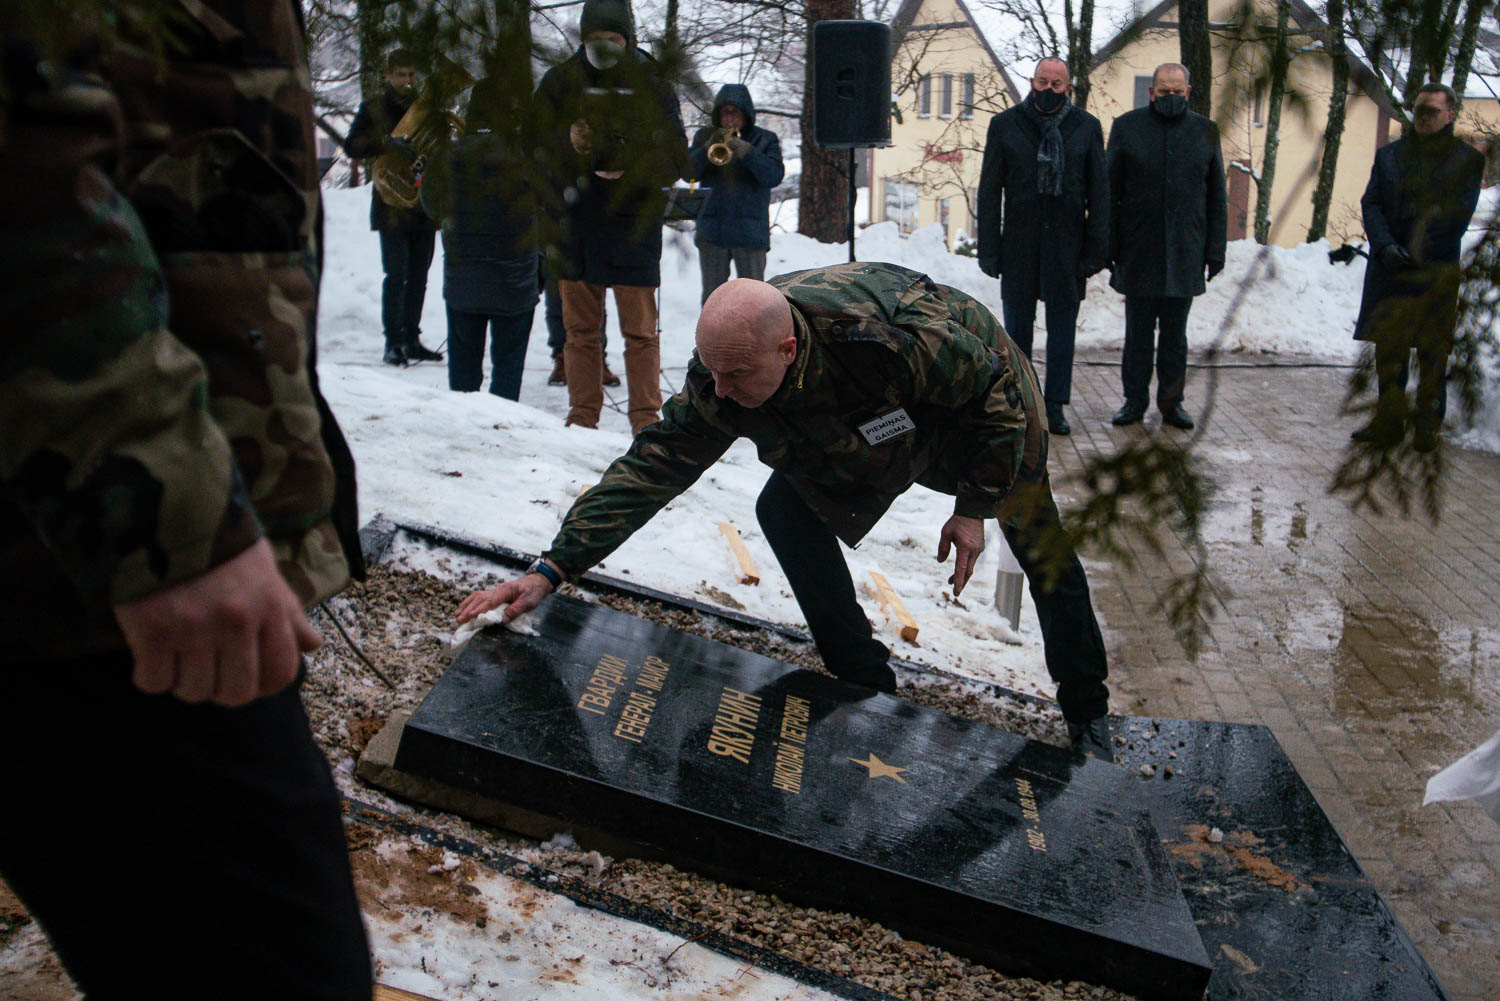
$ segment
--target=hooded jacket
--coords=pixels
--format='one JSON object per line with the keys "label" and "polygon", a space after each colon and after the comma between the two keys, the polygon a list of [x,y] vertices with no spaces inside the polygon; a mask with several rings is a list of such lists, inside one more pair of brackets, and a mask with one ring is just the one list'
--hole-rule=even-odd
{"label": "hooded jacket", "polygon": [[[756,112],[749,90],[742,84],[727,84],[720,89],[715,99],[709,127],[699,129],[690,145],[691,177],[713,191],[696,222],[695,242],[729,249],[770,249],[769,207],[771,191],[785,177],[779,140],[775,133],[755,125]],[[746,123],[739,137],[751,145],[749,151],[723,166],[714,165],[708,161],[707,149],[720,125],[720,114],[725,104],[737,106],[745,113]]]}
{"label": "hooded jacket", "polygon": [[[772,280],[791,306],[798,351],[777,392],[760,407],[746,408],[716,395],[713,378],[695,353],[682,391],[665,403],[662,420],[638,433],[631,447],[573,507],[546,555],[569,576],[580,573],[602,560],[719,459],[738,437],[752,440],[763,463],[783,473],[808,506],[846,545],[856,546],[900,494],[916,483],[955,496],[955,514],[977,518],[998,517],[1014,485],[1044,478],[1048,435],[1033,367],[990,312],[970,296],[897,265],[856,263],[785,274]],[[913,425],[903,433],[887,433],[905,421]],[[883,420],[886,433],[870,429]]]}
{"label": "hooded jacket", "polygon": [[[687,162],[684,130],[675,94],[652,56],[633,46],[633,38],[620,62],[605,70],[591,65],[582,46],[567,60],[547,71],[538,86],[536,107],[553,178],[550,203],[542,213],[553,226],[542,236],[557,277],[604,285],[659,286],[665,189],[683,175]],[[574,149],[568,132],[572,123],[581,120],[592,124],[592,151],[582,155]],[[619,179],[600,177],[600,172],[624,171]]]}

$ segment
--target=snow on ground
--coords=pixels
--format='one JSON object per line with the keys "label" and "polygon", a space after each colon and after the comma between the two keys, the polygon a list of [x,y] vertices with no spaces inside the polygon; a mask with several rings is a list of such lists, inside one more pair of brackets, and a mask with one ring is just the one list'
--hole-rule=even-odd
{"label": "snow on ground", "polygon": [[[624,413],[606,408],[598,431],[563,427],[567,390],[545,385],[551,367],[542,307],[536,311],[520,403],[448,391],[442,363],[397,370],[380,363],[380,266],[377,239],[367,228],[369,189],[326,191],[327,249],[319,334],[321,383],[358,459],[362,517],[382,512],[535,553],[546,548],[572,501],[630,442]],[[643,967],[672,950],[672,937],[535,894],[501,877],[474,877],[493,925],[521,929],[505,945],[473,936],[472,926],[393,913],[367,915],[384,982],[458,1001],[521,993],[538,998],[663,996]],[[906,644],[879,606],[866,598],[867,610],[896,654],[1018,690],[1049,693],[1035,614],[1027,598],[1018,632],[1000,620],[993,606],[997,532],[960,607],[945,598],[950,567],[935,564],[937,533],[953,508],[951,499],[917,487],[903,496],[848,560],[859,586],[873,569],[886,576],[921,626],[918,649]],[[800,626],[803,620],[756,525],[753,505],[767,474],[749,445],[742,443],[604,563],[601,572],[723,605],[724,594],[752,615]],[[1364,264],[1329,265],[1326,243],[1286,250],[1231,243],[1226,270],[1193,305],[1189,340],[1196,350],[1216,339],[1223,351],[1303,356],[1348,363],[1359,357],[1351,338]],[[935,226],[903,238],[891,223],[861,229],[855,242],[860,260],[887,260],[923,271],[1000,310],[999,283],[980,274],[975,259],[947,254]],[[701,288],[691,235],[668,231],[661,271],[663,386],[679,387],[691,350]],[[747,1000],[821,995],[761,973],[752,985],[732,961],[691,945],[676,954],[672,986],[695,996],[715,996],[720,989]],[[1117,349],[1123,332],[1123,303],[1102,274],[1092,280],[1080,316],[1078,342],[1083,346]],[[820,244],[794,233],[775,234],[767,274],[847,261],[848,246]],[[731,552],[717,528],[721,520],[738,526],[763,578],[759,587],[740,584]],[[440,345],[445,331],[439,248],[423,316],[425,343]],[[1500,452],[1500,407],[1491,399],[1459,443]],[[622,374],[621,341],[611,319],[610,365]],[[443,956],[443,977],[424,971],[424,957]],[[1487,191],[1478,218],[1495,211],[1497,194]],[[782,216],[795,226],[795,203],[782,203]],[[623,387],[609,392],[611,402],[624,405]]]}

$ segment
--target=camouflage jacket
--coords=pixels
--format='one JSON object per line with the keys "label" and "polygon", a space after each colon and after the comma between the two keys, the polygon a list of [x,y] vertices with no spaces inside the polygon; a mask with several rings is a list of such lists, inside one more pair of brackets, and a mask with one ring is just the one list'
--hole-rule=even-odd
{"label": "camouflage jacket", "polygon": [[786,274],[772,280],[791,303],[798,350],[781,387],[763,406],[751,409],[716,396],[711,374],[694,355],[683,390],[664,405],[662,421],[640,432],[631,447],[573,507],[546,555],[567,574],[577,574],[603,559],[675,496],[687,488],[741,436],[754,441],[761,461],[786,475],[803,500],[850,547],[858,543],[902,492],[915,483],[955,496],[956,514],[977,518],[994,517],[1017,480],[1040,480],[1045,474],[1047,434],[1035,372],[992,314],[975,300],[922,274],[888,264],[850,264]]}
{"label": "camouflage jacket", "polygon": [[345,584],[350,568],[330,518],[336,488],[310,362],[317,294],[318,197],[310,93],[299,8],[290,0],[247,5],[229,0],[137,0],[103,8],[65,1],[50,11],[58,30],[51,34],[43,4],[27,3],[0,14],[5,43],[0,71],[0,213],[7,231],[0,248],[0,309],[7,320],[0,338],[0,555],[12,585],[0,614],[10,641],[0,659],[79,655],[118,649],[122,643],[109,608],[216,567],[264,535],[272,540],[282,571],[305,602],[317,601]]}

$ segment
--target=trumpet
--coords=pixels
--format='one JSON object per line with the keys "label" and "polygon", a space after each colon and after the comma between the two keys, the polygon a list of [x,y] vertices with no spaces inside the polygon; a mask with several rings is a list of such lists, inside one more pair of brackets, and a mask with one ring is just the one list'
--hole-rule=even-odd
{"label": "trumpet", "polygon": [[729,143],[739,137],[739,129],[724,129],[720,128],[714,133],[706,151],[707,161],[716,166],[725,166],[733,159],[733,151]]}

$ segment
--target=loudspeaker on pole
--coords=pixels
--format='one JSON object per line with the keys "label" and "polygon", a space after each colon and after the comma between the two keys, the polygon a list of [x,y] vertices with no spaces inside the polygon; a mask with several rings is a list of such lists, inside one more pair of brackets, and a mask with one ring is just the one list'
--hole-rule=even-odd
{"label": "loudspeaker on pole", "polygon": [[887,23],[865,20],[833,20],[814,23],[812,34],[811,72],[814,78],[814,145],[827,149],[891,146],[891,60],[892,30]]}

